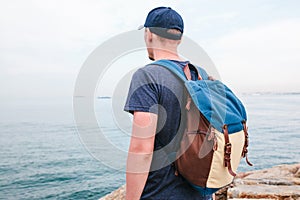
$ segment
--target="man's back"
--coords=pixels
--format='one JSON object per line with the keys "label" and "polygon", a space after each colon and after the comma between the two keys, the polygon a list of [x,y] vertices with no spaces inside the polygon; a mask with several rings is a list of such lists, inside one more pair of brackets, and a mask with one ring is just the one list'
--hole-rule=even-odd
{"label": "man's back", "polygon": [[[181,137],[182,130],[185,128],[184,123],[184,118],[181,111],[185,106],[185,102],[186,98],[183,83],[170,71],[160,66],[152,65],[148,65],[138,70],[133,77],[126,105],[124,110],[132,112],[136,111],[151,112],[157,114],[158,118],[157,123],[157,128],[154,145],[154,152],[150,170],[142,195],[141,199],[203,199],[199,193],[192,189],[184,179],[180,176],[175,176],[175,169],[171,162],[174,161],[174,154],[178,147]],[[185,62],[176,62],[182,67],[187,63]]]}

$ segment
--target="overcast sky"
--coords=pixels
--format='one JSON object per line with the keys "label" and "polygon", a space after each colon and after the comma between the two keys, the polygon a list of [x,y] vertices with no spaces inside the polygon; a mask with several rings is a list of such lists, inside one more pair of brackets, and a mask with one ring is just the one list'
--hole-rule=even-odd
{"label": "overcast sky", "polygon": [[25,0],[0,1],[0,97],[2,102],[18,100],[41,100],[55,98],[72,99],[76,78],[83,63],[91,52],[102,43],[113,36],[123,32],[133,30],[143,23],[148,12],[153,8],[159,6],[170,6],[181,14],[185,22],[185,35],[197,42],[208,54],[215,64],[221,76],[223,81],[239,92],[273,91],[278,92],[300,92],[300,68],[300,2],[296,0],[248,0],[244,1],[236,0],[217,1],[212,0],[192,1],[146,1],[136,0],[130,1],[112,0],[108,1],[100,0]]}

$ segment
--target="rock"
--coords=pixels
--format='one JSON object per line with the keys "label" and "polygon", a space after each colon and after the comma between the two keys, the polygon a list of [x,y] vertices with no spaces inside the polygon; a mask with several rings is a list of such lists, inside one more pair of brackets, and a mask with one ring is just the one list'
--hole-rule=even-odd
{"label": "rock", "polygon": [[243,173],[237,176],[234,181],[234,187],[227,190],[228,198],[250,198],[259,199],[263,198],[284,199],[300,199],[300,179],[298,175],[299,171],[299,163],[294,165],[282,165],[274,167],[269,169],[253,171],[251,172]]}
{"label": "rock", "polygon": [[255,185],[250,185],[252,186],[246,185],[240,185],[233,187],[235,188],[228,189],[228,197],[231,198],[244,198],[259,199],[263,198],[282,199],[300,199],[300,186],[282,186],[274,185],[259,184]]}
{"label": "rock", "polygon": [[122,186],[118,189],[107,195],[99,199],[100,200],[125,200],[126,188],[124,184],[123,186]]}
{"label": "rock", "polygon": [[214,199],[217,200],[226,200],[227,198],[227,191],[230,186],[231,188],[231,185],[227,187],[225,187],[217,191],[214,196],[215,196]]}
{"label": "rock", "polygon": [[[300,200],[300,164],[293,165],[282,165],[278,166],[268,169],[239,173],[234,180],[234,184],[220,190],[215,194],[215,200],[224,200],[230,198],[235,198],[263,199],[274,199],[287,200],[296,199]],[[107,195],[101,198],[100,200],[125,200],[125,184],[118,189]]]}
{"label": "rock", "polygon": [[300,178],[300,168],[298,168],[298,169],[294,175],[296,178]]}

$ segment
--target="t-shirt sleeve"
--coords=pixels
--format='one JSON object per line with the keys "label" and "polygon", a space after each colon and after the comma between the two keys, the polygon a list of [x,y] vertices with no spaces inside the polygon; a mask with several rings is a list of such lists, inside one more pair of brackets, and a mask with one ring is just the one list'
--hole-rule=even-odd
{"label": "t-shirt sleeve", "polygon": [[149,72],[142,68],[135,72],[132,78],[127,98],[124,109],[126,111],[132,113],[135,111],[149,112],[157,114],[157,109],[159,93],[159,89],[156,83],[154,76]]}

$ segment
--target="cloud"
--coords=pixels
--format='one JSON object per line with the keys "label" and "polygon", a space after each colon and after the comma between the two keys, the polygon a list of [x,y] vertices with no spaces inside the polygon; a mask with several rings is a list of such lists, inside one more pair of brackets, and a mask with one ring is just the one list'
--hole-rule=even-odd
{"label": "cloud", "polygon": [[0,36],[0,62],[2,70],[8,70],[12,72],[16,72],[25,68],[27,72],[35,73],[39,72],[41,67],[47,71],[59,72],[62,68],[58,65],[64,65],[64,68],[74,69],[74,67],[78,69],[89,53],[105,40],[119,33],[135,29],[144,22],[148,10],[156,6],[157,2],[153,1],[145,2],[136,0],[131,2],[115,0],[107,1],[60,0],[46,1],[33,0],[25,1],[11,0],[13,1],[2,2],[0,8],[0,25],[1,29]]}
{"label": "cloud", "polygon": [[299,90],[300,83],[300,79],[297,77],[300,72],[300,36],[300,19],[289,19],[287,20],[279,20],[262,26],[251,28],[244,28],[220,38],[212,45],[214,60],[219,69],[224,80],[230,83],[241,90],[259,90],[278,91],[287,90]]}
{"label": "cloud", "polygon": [[116,0],[104,1],[93,0],[89,1],[79,0],[57,0],[49,1],[31,0],[25,1],[12,0],[0,2],[0,71],[0,83],[1,97],[21,97],[52,96],[66,94],[71,97],[75,80],[78,72],[81,66],[90,53],[99,45],[106,40],[117,34],[135,29],[144,22],[148,10],[156,6],[161,1],[133,1],[129,2]]}
{"label": "cloud", "polygon": [[[99,45],[106,40],[117,34],[135,29],[143,23],[149,10],[158,6],[167,5],[177,10],[182,14],[187,26],[185,33],[200,37],[204,43],[208,44],[209,53],[219,67],[224,79],[235,85],[244,85],[244,88],[248,88],[251,81],[248,77],[237,83],[236,74],[241,69],[248,74],[255,72],[262,79],[263,75],[267,77],[268,85],[272,85],[275,81],[275,77],[270,77],[268,72],[272,69],[273,74],[280,75],[279,70],[273,70],[281,66],[288,67],[290,73],[286,72],[285,77],[289,76],[291,80],[282,79],[286,82],[290,83],[294,81],[299,61],[299,41],[296,36],[299,35],[299,21],[293,20],[277,21],[265,26],[241,29],[237,32],[220,37],[226,32],[227,26],[231,26],[230,30],[239,29],[242,25],[236,22],[246,7],[241,5],[233,7],[229,5],[211,3],[210,1],[192,2],[146,1],[134,0],[129,2],[117,0],[104,1],[92,0],[88,1],[80,0],[54,0],[50,1],[30,0],[25,1],[11,0],[0,2],[0,87],[1,93],[0,98],[7,96],[52,96],[65,94],[71,97],[76,76],[82,64],[91,52]],[[257,87],[263,85],[257,82]],[[256,1],[255,5],[261,3]]]}

